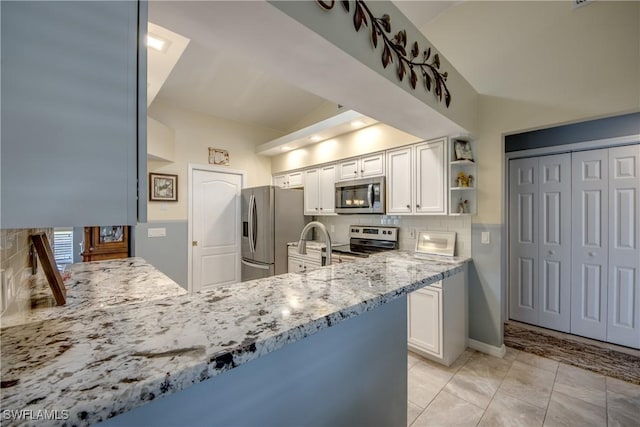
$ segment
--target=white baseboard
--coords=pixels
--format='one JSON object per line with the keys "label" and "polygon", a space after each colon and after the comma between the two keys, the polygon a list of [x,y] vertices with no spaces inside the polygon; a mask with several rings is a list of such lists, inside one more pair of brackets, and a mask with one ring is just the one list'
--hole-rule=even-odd
{"label": "white baseboard", "polygon": [[473,349],[495,357],[503,358],[506,353],[506,348],[504,344],[499,347],[494,346],[472,339],[467,339],[467,346]]}

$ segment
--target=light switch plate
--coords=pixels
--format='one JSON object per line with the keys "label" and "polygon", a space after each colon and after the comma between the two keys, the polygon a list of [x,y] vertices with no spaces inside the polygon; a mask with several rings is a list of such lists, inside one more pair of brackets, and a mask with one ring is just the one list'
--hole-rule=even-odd
{"label": "light switch plate", "polygon": [[484,244],[490,244],[490,232],[482,232],[481,235],[481,243]]}

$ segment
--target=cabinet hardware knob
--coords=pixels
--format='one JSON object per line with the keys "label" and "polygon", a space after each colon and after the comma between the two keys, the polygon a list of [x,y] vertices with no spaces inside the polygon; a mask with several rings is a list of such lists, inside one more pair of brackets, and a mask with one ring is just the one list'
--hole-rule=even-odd
{"label": "cabinet hardware knob", "polygon": [[323,210],[322,206],[321,208],[320,206],[320,210]]}
{"label": "cabinet hardware knob", "polygon": [[354,174],[357,174],[357,171],[354,170]]}
{"label": "cabinet hardware knob", "polygon": [[364,170],[359,171],[362,173],[364,173]]}
{"label": "cabinet hardware knob", "polygon": [[317,206],[315,209],[316,210],[318,210]]}
{"label": "cabinet hardware knob", "polygon": [[406,208],[410,209],[410,205],[408,204],[407,203]]}
{"label": "cabinet hardware knob", "polygon": [[198,242],[196,241],[192,241],[192,246],[198,246]]}
{"label": "cabinet hardware knob", "polygon": [[552,250],[549,250],[548,253],[550,255],[552,255],[556,253]]}
{"label": "cabinet hardware knob", "polygon": [[595,256],[595,252],[590,252],[587,254],[591,257],[594,257]]}
{"label": "cabinet hardware knob", "polygon": [[417,206],[415,207],[420,208],[420,205],[418,204],[415,205]]}

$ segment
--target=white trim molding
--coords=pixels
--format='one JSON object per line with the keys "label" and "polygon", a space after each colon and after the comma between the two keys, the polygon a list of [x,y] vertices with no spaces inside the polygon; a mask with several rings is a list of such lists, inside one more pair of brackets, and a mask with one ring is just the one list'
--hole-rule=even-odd
{"label": "white trim molding", "polygon": [[467,341],[467,346],[470,348],[492,356],[500,358],[503,358],[506,353],[506,348],[504,344],[499,347],[493,346],[480,341],[474,340],[469,338]]}

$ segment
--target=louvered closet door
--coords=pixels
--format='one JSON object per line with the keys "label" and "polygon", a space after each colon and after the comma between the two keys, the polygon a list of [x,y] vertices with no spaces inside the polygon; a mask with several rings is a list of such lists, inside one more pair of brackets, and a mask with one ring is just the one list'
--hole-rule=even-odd
{"label": "louvered closet door", "polygon": [[539,315],[538,304],[538,223],[537,219],[538,199],[538,159],[521,159],[511,160],[509,164],[509,198],[510,202],[509,217],[509,245],[510,257],[509,275],[510,297],[510,318],[516,320],[534,324],[538,324]]}
{"label": "louvered closet door", "polygon": [[556,155],[539,157],[539,198],[538,221],[539,226],[538,253],[538,267],[539,325],[545,327],[565,332],[570,332],[571,256],[571,154]]}
{"label": "louvered closet door", "polygon": [[601,340],[606,340],[607,320],[608,218],[608,149],[572,153],[572,250],[571,333]]}
{"label": "louvered closet door", "polygon": [[610,212],[609,225],[608,306],[607,341],[628,346],[640,347],[640,252],[639,248],[640,234],[639,219],[640,201],[639,197],[640,185],[640,145],[614,148],[609,150],[609,206]]}

